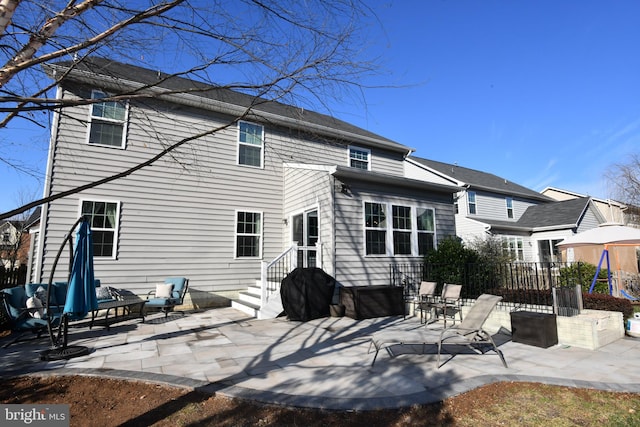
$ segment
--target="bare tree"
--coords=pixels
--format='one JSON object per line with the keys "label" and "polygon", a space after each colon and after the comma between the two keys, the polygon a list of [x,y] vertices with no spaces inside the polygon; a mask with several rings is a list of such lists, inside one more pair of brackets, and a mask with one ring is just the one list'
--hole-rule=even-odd
{"label": "bare tree", "polygon": [[[292,0],[163,0],[68,0],[62,1],[0,0],[0,53],[4,58],[0,67],[0,128],[9,128],[14,121],[25,121],[45,127],[49,124],[48,113],[55,111],[63,114],[66,107],[97,102],[91,99],[58,100],[53,91],[66,74],[56,75],[53,80],[44,74],[43,65],[63,61],[81,64],[95,55],[147,68],[163,69],[166,77],[179,76],[212,85],[240,91],[255,96],[257,101],[280,100],[303,107],[326,108],[325,100],[357,92],[359,78],[375,69],[369,61],[357,61],[365,44],[359,26],[372,12],[357,0],[311,0],[303,2]],[[181,146],[220,129],[212,129],[204,133],[189,135],[138,166],[76,189],[26,204],[19,208],[0,215],[0,219],[11,217],[43,203],[120,178],[149,165]],[[120,93],[103,100],[159,97],[163,93],[146,86],[127,93]],[[0,156],[0,161],[11,164],[11,160]]]}
{"label": "bare tree", "polygon": [[626,162],[614,164],[606,175],[606,177],[612,189],[615,198],[628,206],[626,217],[627,222],[640,225],[640,153],[634,153]]}

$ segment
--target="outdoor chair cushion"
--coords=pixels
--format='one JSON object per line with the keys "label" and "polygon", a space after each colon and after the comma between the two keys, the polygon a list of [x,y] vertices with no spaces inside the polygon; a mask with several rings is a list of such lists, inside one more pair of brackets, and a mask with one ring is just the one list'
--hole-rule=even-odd
{"label": "outdoor chair cushion", "polygon": [[180,303],[181,299],[187,279],[184,277],[172,277],[165,279],[164,283],[173,285],[171,297],[173,302]]}
{"label": "outdoor chair cushion", "polygon": [[96,287],[96,297],[99,302],[108,301],[113,299],[110,289],[108,286],[98,286],[100,287]]}

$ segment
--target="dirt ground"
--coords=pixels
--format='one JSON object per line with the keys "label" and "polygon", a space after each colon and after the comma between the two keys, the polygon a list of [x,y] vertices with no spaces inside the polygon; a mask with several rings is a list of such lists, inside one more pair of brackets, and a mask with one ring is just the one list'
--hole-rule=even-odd
{"label": "dirt ground", "polygon": [[[70,405],[71,426],[197,426],[353,426],[357,427],[390,426],[503,425],[491,412],[498,401],[516,400],[515,409],[506,409],[513,412],[506,425],[517,421],[524,425],[530,425],[521,413],[529,411],[518,402],[518,393],[527,392],[521,399],[529,405],[540,406],[532,396],[539,396],[546,401],[551,400],[550,386],[528,383],[498,383],[479,388],[437,404],[417,406],[403,409],[356,412],[344,412],[289,408],[261,404],[148,383],[82,376],[24,377],[2,379],[0,403],[62,403]],[[598,392],[605,394],[606,398],[621,402],[623,419],[634,420],[629,425],[636,421],[635,411],[640,411],[640,397],[636,394]],[[571,393],[579,403],[593,398],[593,391],[553,387],[564,394]],[[592,425],[588,420],[573,420],[580,422],[561,425]],[[565,401],[559,406],[568,409],[570,405]],[[557,408],[550,407],[547,412],[558,412]],[[543,419],[549,420],[549,414],[542,414]]]}

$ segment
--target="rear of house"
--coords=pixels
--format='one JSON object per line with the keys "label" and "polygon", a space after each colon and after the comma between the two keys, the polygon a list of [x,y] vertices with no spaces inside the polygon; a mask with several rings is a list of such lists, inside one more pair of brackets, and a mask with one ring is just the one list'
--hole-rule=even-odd
{"label": "rear of house", "polygon": [[[328,116],[272,102],[256,104],[253,97],[178,78],[162,81],[153,97],[126,96],[156,82],[160,73],[97,58],[87,63],[49,65],[51,73],[69,72],[58,88],[58,98],[80,104],[56,115],[51,139],[45,196],[58,194],[121,173],[120,178],[43,205],[41,226],[30,281],[47,281],[51,275],[52,263],[65,234],[80,215],[91,216],[94,239],[95,271],[103,284],[143,294],[170,275],[190,278],[189,296],[198,306],[214,303],[215,295],[230,296],[254,283],[263,274],[263,264],[293,249],[298,266],[321,267],[345,286],[357,284],[388,284],[389,263],[420,260],[424,251],[455,231],[452,201],[456,186],[421,182],[403,178],[403,162],[410,148]],[[199,135],[143,169],[133,169],[191,135]],[[55,280],[65,280],[66,272],[59,266],[54,275]],[[111,94],[122,94],[122,99],[100,101]],[[59,265],[66,265],[64,255]]]}

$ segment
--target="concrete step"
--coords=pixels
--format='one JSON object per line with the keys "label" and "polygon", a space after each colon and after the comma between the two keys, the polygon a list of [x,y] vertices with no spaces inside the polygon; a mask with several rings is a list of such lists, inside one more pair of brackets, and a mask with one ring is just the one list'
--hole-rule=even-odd
{"label": "concrete step", "polygon": [[250,304],[260,306],[261,302],[261,296],[259,293],[257,294],[247,291],[241,291],[238,293],[239,301],[250,303]]}
{"label": "concrete step", "polygon": [[245,301],[236,300],[232,300],[231,307],[243,312],[257,319],[260,307],[259,306]]}

